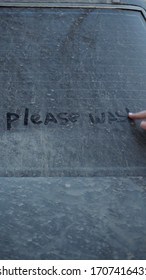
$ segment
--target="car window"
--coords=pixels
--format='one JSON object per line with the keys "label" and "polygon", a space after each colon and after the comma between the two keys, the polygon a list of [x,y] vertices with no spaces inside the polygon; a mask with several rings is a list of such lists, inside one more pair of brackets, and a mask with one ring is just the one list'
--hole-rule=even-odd
{"label": "car window", "polygon": [[64,176],[139,175],[145,175],[146,167],[146,133],[139,128],[138,122],[129,121],[127,115],[129,111],[139,111],[146,108],[146,27],[145,20],[141,12],[122,10],[70,8],[0,8],[0,81],[1,85],[0,106],[0,156],[1,160],[0,169],[0,176]]}

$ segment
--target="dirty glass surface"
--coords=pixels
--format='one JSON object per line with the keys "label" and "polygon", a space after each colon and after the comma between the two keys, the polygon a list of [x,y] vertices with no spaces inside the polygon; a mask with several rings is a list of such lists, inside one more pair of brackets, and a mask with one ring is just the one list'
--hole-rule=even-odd
{"label": "dirty glass surface", "polygon": [[137,176],[146,174],[146,133],[139,128],[139,123],[128,120],[127,115],[128,111],[138,111],[146,108],[146,100],[145,96],[146,90],[146,27],[144,19],[140,12],[90,9],[82,9],[0,8],[0,81],[1,85],[0,104],[0,176],[65,176],[132,175]]}

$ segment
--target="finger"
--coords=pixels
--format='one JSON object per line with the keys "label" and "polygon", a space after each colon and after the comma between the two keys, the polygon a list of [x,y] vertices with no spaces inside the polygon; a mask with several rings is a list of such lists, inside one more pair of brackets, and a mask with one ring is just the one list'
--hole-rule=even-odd
{"label": "finger", "polygon": [[146,121],[142,121],[140,125],[140,127],[146,130]]}
{"label": "finger", "polygon": [[131,111],[128,115],[129,118],[134,119],[139,119],[146,118],[146,110],[144,111],[139,112],[135,113],[131,113]]}

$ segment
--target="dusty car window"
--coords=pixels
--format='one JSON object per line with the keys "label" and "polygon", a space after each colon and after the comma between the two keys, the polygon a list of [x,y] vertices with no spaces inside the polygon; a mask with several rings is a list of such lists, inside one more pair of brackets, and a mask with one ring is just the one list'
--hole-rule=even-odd
{"label": "dusty car window", "polygon": [[146,25],[141,13],[135,11],[91,9],[9,8],[0,8],[0,80],[1,86],[0,107],[0,176],[86,176],[109,175],[144,175],[146,170],[146,134],[138,128],[137,124],[127,119],[128,111],[144,110],[146,106]]}

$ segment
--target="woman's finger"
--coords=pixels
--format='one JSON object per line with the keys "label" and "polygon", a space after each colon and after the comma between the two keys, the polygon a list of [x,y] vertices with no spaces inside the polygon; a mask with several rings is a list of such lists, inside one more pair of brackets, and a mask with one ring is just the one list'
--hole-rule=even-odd
{"label": "woman's finger", "polygon": [[146,121],[142,121],[140,125],[140,127],[146,130]]}
{"label": "woman's finger", "polygon": [[131,111],[128,115],[129,118],[134,119],[139,119],[146,118],[146,110],[144,111],[139,112],[135,113],[131,113]]}

